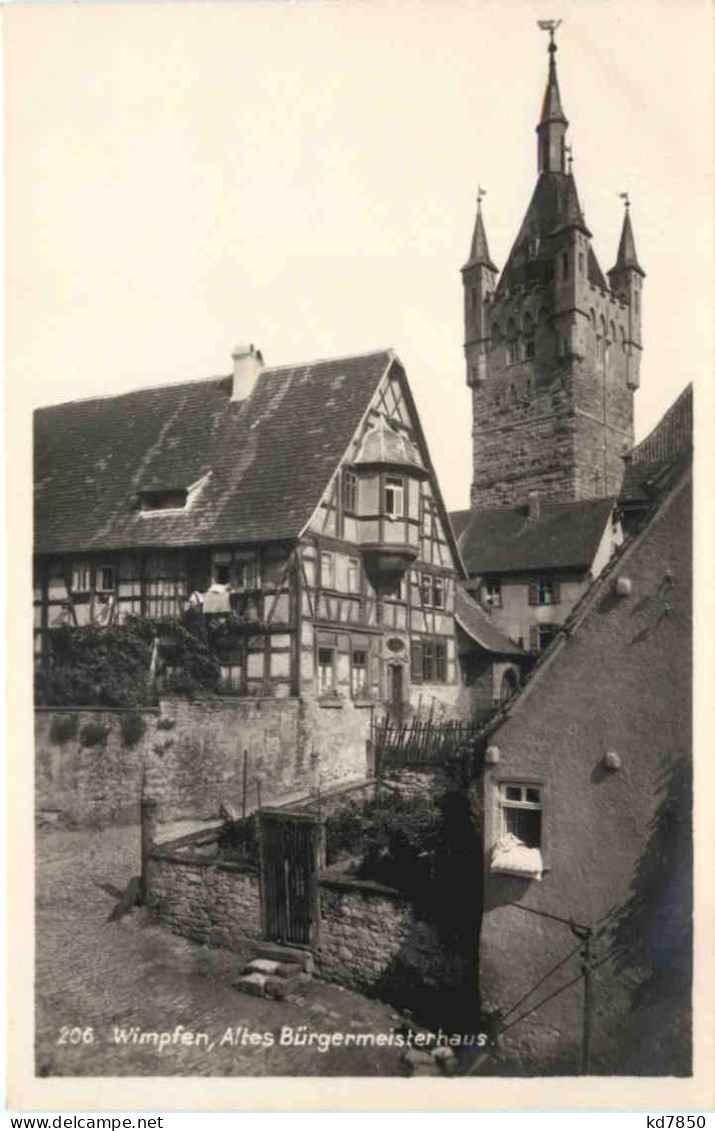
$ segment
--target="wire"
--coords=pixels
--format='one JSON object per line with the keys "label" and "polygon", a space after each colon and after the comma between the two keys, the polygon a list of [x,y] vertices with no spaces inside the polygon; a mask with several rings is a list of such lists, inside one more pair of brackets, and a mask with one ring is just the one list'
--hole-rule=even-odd
{"label": "wire", "polygon": [[581,949],[583,943],[579,942],[576,947],[561,960],[550,970],[525,994],[508,1010],[503,1015],[504,1020],[509,1016],[541,985]]}
{"label": "wire", "polygon": [[532,914],[559,922],[572,928],[577,928],[581,930],[590,930],[590,928],[576,922],[572,919],[566,919],[550,913],[539,911],[517,903],[513,903],[512,906],[528,912]]}

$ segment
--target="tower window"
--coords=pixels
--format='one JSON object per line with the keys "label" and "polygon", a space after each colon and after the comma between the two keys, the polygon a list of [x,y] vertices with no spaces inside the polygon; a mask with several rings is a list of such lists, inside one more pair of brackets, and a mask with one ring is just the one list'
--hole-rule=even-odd
{"label": "tower window", "polygon": [[569,275],[569,264],[568,253],[563,253],[562,258],[562,276],[564,280],[568,279]]}
{"label": "tower window", "polygon": [[584,272],[584,257],[583,253],[579,253],[578,259],[579,273],[580,276],[583,276]]}
{"label": "tower window", "polygon": [[476,309],[477,303],[477,293],[476,288],[471,288],[471,304],[472,310]]}
{"label": "tower window", "polygon": [[526,338],[525,347],[525,357],[528,359],[533,359],[535,356],[535,341],[533,337]]}

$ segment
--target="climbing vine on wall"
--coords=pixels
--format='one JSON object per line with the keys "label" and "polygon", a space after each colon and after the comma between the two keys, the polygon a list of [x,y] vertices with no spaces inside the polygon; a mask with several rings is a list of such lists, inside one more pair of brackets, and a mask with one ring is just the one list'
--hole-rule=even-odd
{"label": "climbing vine on wall", "polygon": [[[153,704],[159,692],[189,695],[217,690],[220,680],[220,667],[218,658],[204,633],[186,625],[179,617],[152,621],[138,617],[129,617],[122,624],[105,626],[59,627],[50,632],[50,664],[36,676],[35,691],[37,704],[51,706],[77,706],[138,707]],[[158,635],[158,649],[154,643]]]}

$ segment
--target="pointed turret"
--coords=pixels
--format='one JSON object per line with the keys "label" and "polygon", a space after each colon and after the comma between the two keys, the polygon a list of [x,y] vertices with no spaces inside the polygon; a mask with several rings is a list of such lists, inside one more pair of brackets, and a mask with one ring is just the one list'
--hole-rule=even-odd
{"label": "pointed turret", "polygon": [[629,202],[625,207],[623,223],[615,266],[609,271],[609,275],[626,271],[630,269],[637,271],[644,278],[645,273],[640,266],[637,256],[634,237],[630,219]]}
{"label": "pointed turret", "polygon": [[626,356],[627,368],[626,379],[628,388],[635,390],[640,386],[640,357],[642,350],[642,315],[641,306],[642,284],[645,274],[638,261],[630,216],[630,202],[627,193],[620,193],[625,205],[623,222],[615,266],[607,273],[612,292],[626,304],[627,314],[627,328],[623,341],[623,350]]}
{"label": "pointed turret", "polygon": [[491,300],[498,271],[490,257],[482,213],[481,201],[486,192],[480,186],[477,198],[477,214],[469,258],[462,270],[464,297],[465,353],[467,383],[471,386],[485,380],[489,340],[487,312]]}
{"label": "pointed turret", "polygon": [[568,123],[562,108],[557,76],[555,56],[557,49],[554,39],[554,33],[558,24],[552,21],[542,21],[539,25],[550,33],[549,52],[549,73],[542,106],[541,118],[536,130],[538,137],[538,173],[551,172],[566,173],[565,135]]}
{"label": "pointed turret", "polygon": [[463,269],[475,266],[485,266],[496,273],[497,269],[490,257],[485,229],[483,220],[480,194],[478,202],[476,221],[468,260]]}

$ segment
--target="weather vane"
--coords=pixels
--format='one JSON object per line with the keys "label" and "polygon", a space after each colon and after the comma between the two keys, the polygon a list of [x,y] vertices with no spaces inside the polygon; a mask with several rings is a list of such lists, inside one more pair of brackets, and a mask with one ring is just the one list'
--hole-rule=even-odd
{"label": "weather vane", "polygon": [[621,192],[617,195],[624,201],[624,204],[627,211],[630,207],[630,201],[628,192]]}
{"label": "weather vane", "polygon": [[550,19],[552,20],[537,20],[538,27],[542,30],[548,31],[550,36],[549,49],[552,52],[556,50],[556,46],[554,40],[555,33],[562,22],[562,19],[556,20]]}
{"label": "weather vane", "polygon": [[481,207],[481,202],[483,198],[487,193],[487,190],[483,189],[481,185],[478,185],[477,202],[478,206]]}

